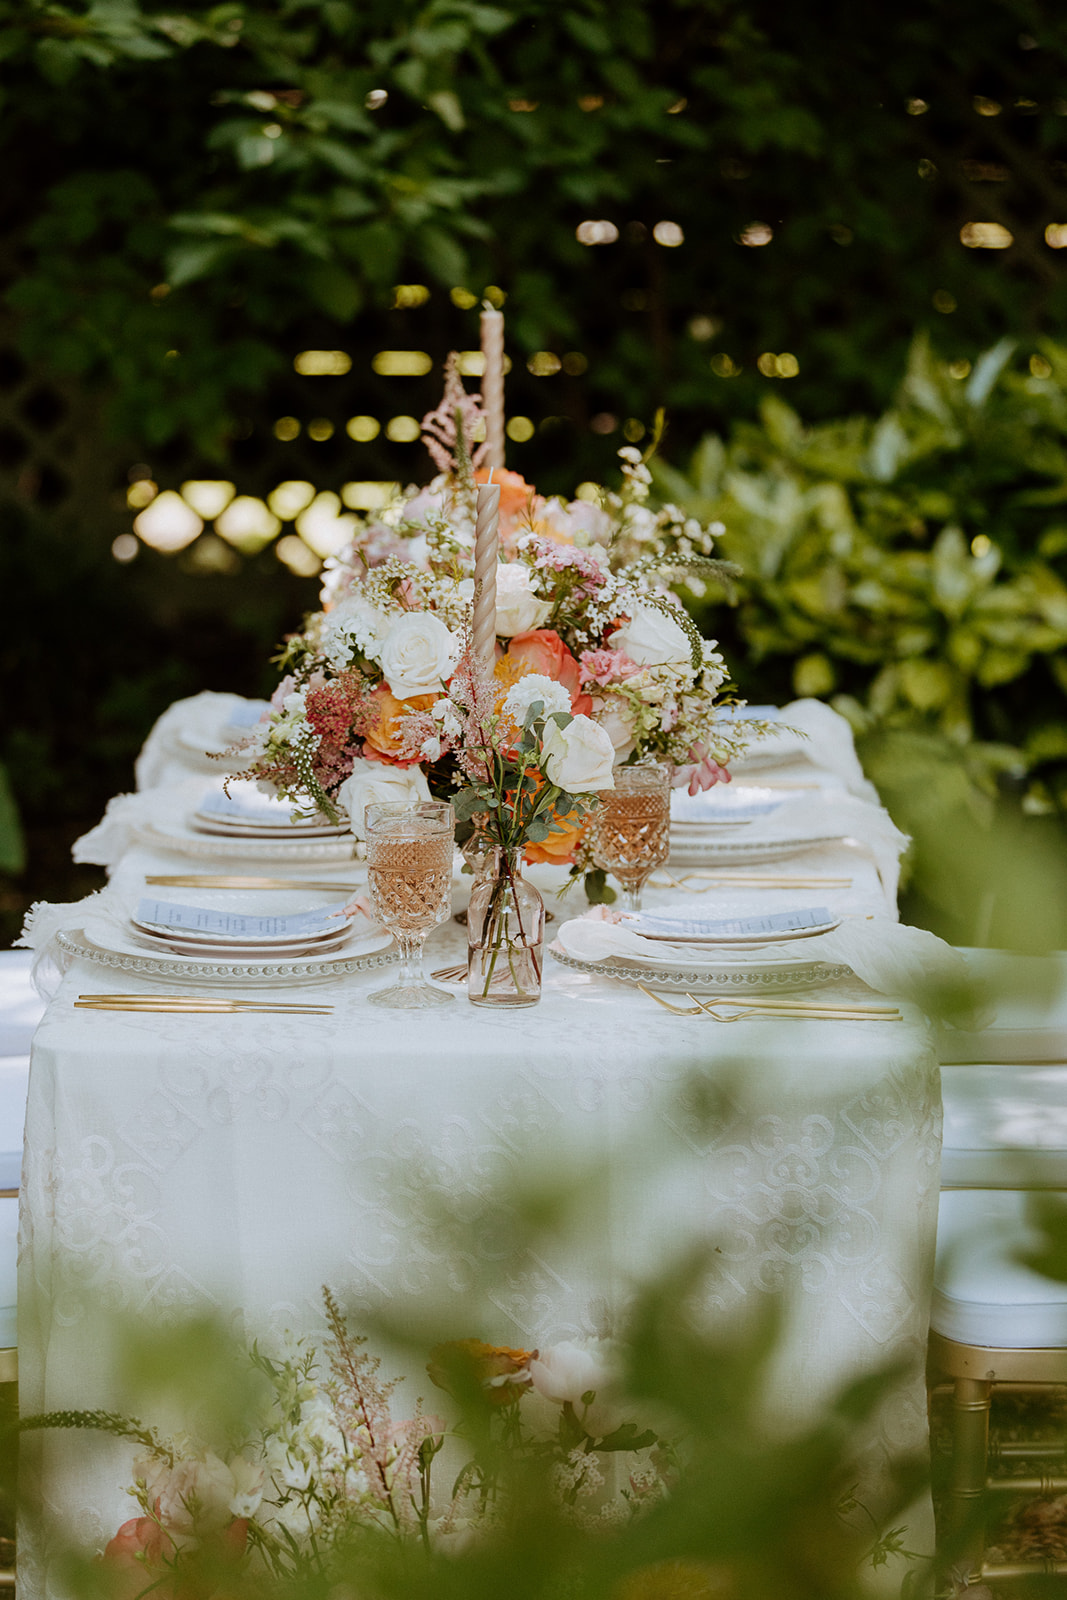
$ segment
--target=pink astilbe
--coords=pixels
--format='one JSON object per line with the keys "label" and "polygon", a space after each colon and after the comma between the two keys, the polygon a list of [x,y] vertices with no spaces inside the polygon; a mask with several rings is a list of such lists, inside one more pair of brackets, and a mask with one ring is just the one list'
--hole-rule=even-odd
{"label": "pink astilbe", "polygon": [[362,1455],[362,1465],[375,1494],[399,1527],[409,1508],[403,1504],[401,1495],[394,1498],[392,1487],[395,1464],[394,1426],[389,1413],[389,1400],[398,1380],[383,1382],[377,1377],[380,1362],[366,1351],[365,1340],[351,1337],[338,1306],[329,1290],[324,1287],[323,1294],[331,1339],[329,1354],[333,1380],[323,1386],[332,1403],[339,1423],[346,1434],[355,1441]]}
{"label": "pink astilbe", "polygon": [[467,776],[477,782],[487,782],[491,774],[492,731],[496,712],[496,701],[500,686],[495,678],[475,656],[472,645],[468,641],[454,671],[450,684],[450,695],[458,710],[465,713],[457,754],[459,764]]}
{"label": "pink astilbe", "polygon": [[457,413],[461,419],[465,444],[473,467],[480,466],[488,451],[488,441],[474,447],[473,438],[482,419],[480,394],[470,394],[465,390],[459,373],[457,353],[453,351],[448,356],[445,367],[445,385],[442,399],[437,409],[426,414],[422,420],[422,440],[440,472],[458,472],[459,462],[456,457],[457,435]]}
{"label": "pink astilbe", "polygon": [[601,686],[621,681],[638,673],[642,670],[624,651],[608,648],[602,648],[583,652],[579,660],[583,685],[595,684]]}

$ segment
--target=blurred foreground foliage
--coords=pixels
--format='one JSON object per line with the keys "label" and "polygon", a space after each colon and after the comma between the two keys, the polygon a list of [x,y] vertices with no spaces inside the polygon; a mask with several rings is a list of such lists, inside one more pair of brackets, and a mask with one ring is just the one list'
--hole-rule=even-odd
{"label": "blurred foreground foliage", "polygon": [[[1014,341],[1002,339],[963,373],[935,359],[923,337],[916,339],[895,404],[883,413],[808,425],[776,395],[764,400],[759,420],[702,440],[685,471],[660,460],[652,463],[659,494],[703,518],[724,523],[719,549],[742,568],[740,604],[735,614],[694,603],[738,667],[745,695],[781,702],[796,694],[825,698],[852,721],[863,764],[901,827],[919,836],[913,867],[927,900],[961,913],[969,874],[950,881],[948,867],[960,829],[983,856],[996,855],[1005,824],[1030,837],[1054,879],[1045,886],[1050,895],[1067,869],[1067,350],[1049,339],[1028,363],[1020,362]],[[985,943],[995,929],[975,905],[947,929],[963,942]],[[1029,900],[1042,878],[1021,868]],[[1025,921],[1020,907],[1013,936],[1002,926],[1000,937],[1013,944]]]}
{"label": "blurred foreground foliage", "polygon": [[[431,1294],[419,1306],[416,1330],[395,1315],[364,1313],[354,1331],[404,1353],[402,1365],[417,1376],[392,1410],[409,1417],[419,1391],[448,1419],[444,1454],[435,1471],[448,1504],[450,1444],[461,1437],[477,1483],[493,1486],[488,1506],[438,1535],[404,1537],[359,1515],[360,1473],[330,1475],[323,1442],[329,1378],[322,1362],[287,1387],[286,1423],[280,1435],[261,1350],[253,1364],[226,1319],[194,1318],[153,1326],[128,1318],[95,1334],[112,1342],[117,1389],[137,1412],[137,1421],[102,1412],[26,1419],[28,1429],[80,1426],[146,1441],[161,1424],[190,1468],[185,1499],[127,1524],[104,1554],[71,1548],[59,1563],[65,1592],[81,1600],[130,1600],[142,1594],[239,1600],[545,1600],[859,1600],[876,1593],[926,1593],[929,1559],[910,1549],[907,1510],[925,1484],[927,1463],[901,1456],[869,1474],[878,1410],[904,1371],[898,1364],[860,1375],[786,1423],[768,1398],[783,1374],[773,1369],[788,1318],[788,1297],[762,1296],[729,1331],[713,1331],[703,1307],[715,1303],[718,1255],[711,1241],[676,1256],[653,1281],[633,1290],[615,1353],[618,1383],[612,1402],[678,1442],[669,1494],[646,1502],[632,1489],[633,1514],[599,1518],[599,1498],[569,1504],[561,1493],[558,1456],[514,1452],[501,1437],[499,1393],[476,1382],[456,1382],[447,1398],[425,1380],[436,1313]],[[253,1458],[266,1436],[276,1481],[290,1483],[293,1508],[316,1505],[316,1475],[327,1498],[353,1494],[352,1514],[302,1527],[276,1546],[256,1528],[255,1496],[225,1509],[231,1486],[224,1463]],[[591,1175],[569,1172],[567,1187],[538,1194],[527,1171],[527,1190],[498,1191],[491,1200],[498,1237],[548,1248],[596,1202]],[[615,1493],[648,1466],[627,1454]],[[456,1327],[457,1311],[442,1301],[438,1331]],[[482,1264],[478,1291],[490,1298],[495,1275]],[[348,1445],[356,1462],[370,1444],[354,1434]],[[212,1495],[196,1500],[197,1473]],[[826,1391],[824,1375],[812,1374],[812,1390]],[[115,1472],[120,1458],[112,1449],[104,1458]],[[456,1212],[457,1241],[468,1225]]]}

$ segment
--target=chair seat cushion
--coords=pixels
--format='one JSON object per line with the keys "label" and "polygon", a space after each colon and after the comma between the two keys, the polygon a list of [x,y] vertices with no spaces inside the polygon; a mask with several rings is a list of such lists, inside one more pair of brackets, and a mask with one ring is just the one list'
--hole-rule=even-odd
{"label": "chair seat cushion", "polygon": [[946,1337],[962,1343],[997,1348],[1031,1349],[1067,1347],[1067,1284],[1047,1278],[1023,1264],[1018,1256],[1041,1245],[1043,1234],[1027,1218],[1028,1197],[1025,1192],[1001,1190],[961,1190],[942,1193],[940,1199],[936,1267],[930,1326]]}
{"label": "chair seat cushion", "polygon": [[18,1199],[0,1199],[0,1348],[11,1348],[17,1345],[17,1264],[18,1242]]}
{"label": "chair seat cushion", "polygon": [[27,950],[1,950],[0,955],[0,1057],[28,1055],[33,1034],[45,1008],[45,1002],[37,995],[30,981],[30,969],[34,952]]}
{"label": "chair seat cushion", "polygon": [[986,993],[993,1012],[988,1025],[974,1033],[942,1026],[939,1044],[941,1062],[1055,1062],[1067,1060],[1067,951],[1044,956],[1027,956],[1003,951],[965,948],[962,952],[975,979]]}
{"label": "chair seat cushion", "polygon": [[1067,1061],[1043,1065],[970,1064],[944,1066],[941,1073],[944,1115],[941,1181],[944,1187],[997,1188],[1067,1188]]}

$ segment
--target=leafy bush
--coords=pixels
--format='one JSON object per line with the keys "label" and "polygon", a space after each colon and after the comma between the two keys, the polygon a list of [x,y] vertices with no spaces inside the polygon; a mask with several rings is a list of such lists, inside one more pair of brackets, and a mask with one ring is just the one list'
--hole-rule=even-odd
{"label": "leafy bush", "polygon": [[897,403],[880,417],[859,416],[809,427],[776,395],[764,400],[761,426],[740,423],[728,439],[705,437],[685,474],[661,462],[653,465],[660,494],[702,517],[722,520],[721,552],[742,567],[740,607],[732,627],[776,699],[795,693],[827,698],[862,731],[909,730],[955,749],[977,783],[989,790],[998,770],[1030,771],[1030,809],[1062,808],[1067,796],[1067,658],[1062,653],[1067,641],[1067,349],[1045,340],[1025,373],[1012,366],[1013,343],[1004,339],[970,366],[939,363],[921,337],[915,341]]}

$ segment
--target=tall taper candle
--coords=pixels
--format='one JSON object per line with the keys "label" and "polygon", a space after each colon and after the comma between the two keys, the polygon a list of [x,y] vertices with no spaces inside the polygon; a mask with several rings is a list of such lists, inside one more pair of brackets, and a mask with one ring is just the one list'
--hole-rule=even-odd
{"label": "tall taper candle", "polygon": [[505,461],[504,352],[504,318],[500,311],[485,302],[480,319],[481,348],[484,359],[484,371],[481,388],[483,411],[486,423],[486,436],[488,444],[487,463],[491,469],[503,469]]}
{"label": "tall taper candle", "polygon": [[498,559],[500,484],[488,483],[477,488],[473,617],[473,646],[475,658],[484,671],[492,673],[495,663],[496,625],[496,572]]}

